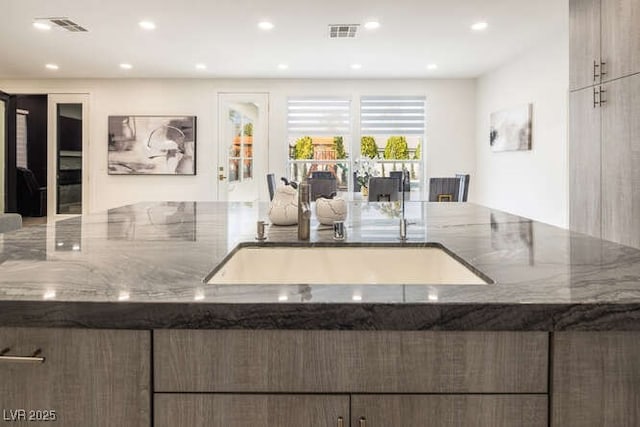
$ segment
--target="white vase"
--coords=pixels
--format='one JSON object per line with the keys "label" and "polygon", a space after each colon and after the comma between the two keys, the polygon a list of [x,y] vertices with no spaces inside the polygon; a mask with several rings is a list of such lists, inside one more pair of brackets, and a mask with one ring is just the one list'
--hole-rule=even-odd
{"label": "white vase", "polygon": [[316,217],[319,222],[324,225],[332,225],[334,221],[344,221],[347,216],[347,205],[345,200],[339,197],[332,198],[334,199],[320,198],[316,199]]}
{"label": "white vase", "polygon": [[278,187],[275,192],[274,197],[270,204],[268,215],[270,222],[274,225],[294,225],[298,223],[298,191],[288,185]]}

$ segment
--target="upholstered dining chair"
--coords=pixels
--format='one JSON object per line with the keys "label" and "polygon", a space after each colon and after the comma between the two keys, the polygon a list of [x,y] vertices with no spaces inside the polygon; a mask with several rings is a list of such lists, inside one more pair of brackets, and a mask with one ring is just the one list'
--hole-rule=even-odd
{"label": "upholstered dining chair", "polygon": [[378,202],[383,201],[395,201],[399,200],[399,183],[397,178],[385,177],[371,177],[369,180],[368,191],[369,189],[368,201]]}
{"label": "upholstered dining chair", "polygon": [[460,178],[450,177],[430,178],[429,187],[429,202],[455,202],[459,201],[460,182]]}
{"label": "upholstered dining chair", "polygon": [[269,193],[270,201],[273,200],[275,192],[276,187],[276,183],[275,174],[271,173],[270,173],[266,175],[268,188]]}

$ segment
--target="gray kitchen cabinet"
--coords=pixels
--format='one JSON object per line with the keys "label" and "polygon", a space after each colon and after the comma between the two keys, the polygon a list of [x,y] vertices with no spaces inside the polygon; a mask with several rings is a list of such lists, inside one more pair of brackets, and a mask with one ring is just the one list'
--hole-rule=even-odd
{"label": "gray kitchen cabinet", "polygon": [[602,119],[602,238],[640,248],[640,79],[640,74],[603,85],[605,104],[601,107]]}
{"label": "gray kitchen cabinet", "polygon": [[155,394],[155,407],[154,427],[318,427],[349,427],[349,395],[283,395],[219,394]]}
{"label": "gray kitchen cabinet", "polygon": [[601,56],[606,74],[603,77],[603,81],[609,81],[640,72],[640,0],[602,0],[601,17],[601,44],[602,52]]}
{"label": "gray kitchen cabinet", "polygon": [[150,423],[150,335],[149,331],[128,331],[68,329],[0,328],[0,420],[8,425],[17,426],[48,424],[70,427],[108,427],[115,426],[148,427]]}
{"label": "gray kitchen cabinet", "polygon": [[598,101],[595,86],[570,93],[569,97],[570,103],[570,128],[571,142],[569,146],[570,188],[570,228],[575,231],[598,237],[601,235],[601,110],[593,101]]}
{"label": "gray kitchen cabinet", "polygon": [[569,13],[570,23],[569,43],[570,47],[570,89],[575,90],[584,88],[599,83],[600,55],[600,0],[570,0],[570,9]]}
{"label": "gray kitchen cabinet", "polygon": [[572,91],[614,80],[640,72],[640,16],[640,0],[570,0],[569,8],[570,87]]}
{"label": "gray kitchen cabinet", "polygon": [[156,392],[183,392],[324,393],[547,393],[548,337],[543,332],[332,331],[223,330],[156,330],[154,334],[154,371]]}
{"label": "gray kitchen cabinet", "polygon": [[426,426],[433,427],[456,427],[460,426],[471,427],[543,427],[548,425],[547,395],[353,395],[352,399],[351,426],[364,427]]}
{"label": "gray kitchen cabinet", "polygon": [[640,425],[640,332],[555,332],[553,340],[553,370],[552,427],[635,427]]}

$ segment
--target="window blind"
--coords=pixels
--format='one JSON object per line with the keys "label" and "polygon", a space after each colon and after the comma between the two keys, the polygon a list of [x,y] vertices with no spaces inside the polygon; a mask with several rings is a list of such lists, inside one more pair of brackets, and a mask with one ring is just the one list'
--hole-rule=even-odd
{"label": "window blind", "polygon": [[27,126],[28,112],[23,110],[17,110],[16,123],[16,166],[26,168],[28,167],[27,158]]}
{"label": "window blind", "polygon": [[408,96],[404,97],[392,96],[367,96],[361,98],[361,135],[423,135],[425,132],[425,97],[414,97]]}
{"label": "window blind", "polygon": [[287,123],[288,133],[295,136],[300,136],[331,135],[335,136],[346,135],[351,132],[350,125],[350,100],[343,98],[319,98],[299,97],[288,99]]}

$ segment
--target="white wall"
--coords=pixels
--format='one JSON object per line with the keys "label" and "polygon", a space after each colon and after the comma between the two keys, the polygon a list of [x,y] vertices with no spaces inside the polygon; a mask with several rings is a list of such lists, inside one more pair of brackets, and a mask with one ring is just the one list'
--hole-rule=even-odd
{"label": "white wall", "polygon": [[[269,170],[285,176],[286,164],[286,100],[288,96],[338,95],[351,97],[354,107],[362,95],[423,95],[427,97],[427,127],[425,154],[429,176],[445,176],[460,172],[475,174],[476,155],[474,150],[476,106],[476,80],[221,80],[209,79],[123,80],[0,80],[0,89],[10,93],[48,93],[81,92],[90,93],[90,213],[138,201],[167,200],[216,200],[218,155],[217,144],[217,92],[268,92],[270,96],[269,145]],[[197,154],[197,176],[108,176],[107,171],[107,116],[112,115],[194,115],[198,117]],[[353,115],[353,128],[358,130],[359,118]]]}
{"label": "white wall", "polygon": [[[568,110],[568,34],[563,32],[552,36],[547,40],[506,65],[479,78],[477,88],[477,108],[476,173],[474,190],[469,197],[474,202],[566,228],[568,224],[567,114]],[[532,151],[492,152],[489,145],[489,118],[491,112],[527,103],[533,103]]]}

